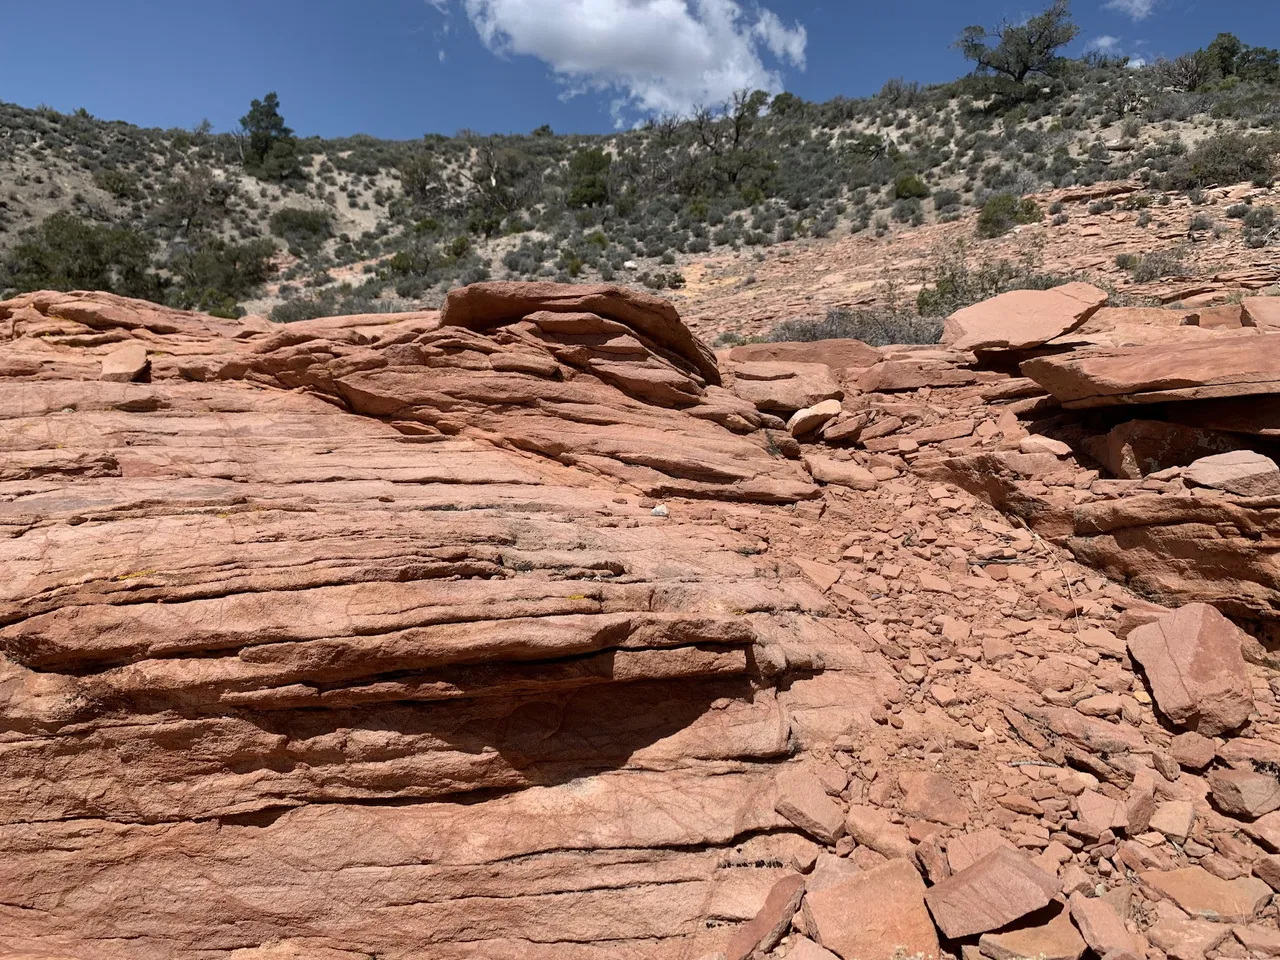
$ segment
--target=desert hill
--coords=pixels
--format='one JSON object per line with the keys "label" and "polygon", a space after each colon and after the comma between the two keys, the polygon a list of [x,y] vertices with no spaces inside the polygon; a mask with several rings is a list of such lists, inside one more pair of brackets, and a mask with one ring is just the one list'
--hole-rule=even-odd
{"label": "desert hill", "polygon": [[[253,103],[236,133],[144,129],[78,114],[0,105],[0,291],[95,288],[230,316],[247,311],[286,321],[324,315],[438,307],[452,286],[487,279],[615,281],[675,292],[732,258],[737,275],[767,272],[797,244],[823,252],[831,240],[866,247],[892,262],[921,226],[964,225],[932,235],[965,237],[978,261],[1005,254],[988,240],[1023,222],[1067,227],[1084,251],[1109,252],[1107,231],[1079,232],[1083,218],[1027,196],[1128,181],[1139,185],[1135,214],[1186,196],[1198,204],[1205,188],[1274,177],[1276,147],[1267,134],[1275,126],[1280,74],[1275,52],[1225,35],[1176,61],[1140,66],[1094,54],[1077,61],[1050,56],[1022,83],[989,70],[932,88],[892,79],[875,97],[817,103],[745,91],[721,107],[607,136],[559,135],[544,127],[522,136],[432,135],[415,142],[382,141],[365,136],[326,141],[294,136],[274,95]],[[1263,247],[1273,236],[1267,210],[1242,210],[1236,223],[1215,215],[1212,225]]]}

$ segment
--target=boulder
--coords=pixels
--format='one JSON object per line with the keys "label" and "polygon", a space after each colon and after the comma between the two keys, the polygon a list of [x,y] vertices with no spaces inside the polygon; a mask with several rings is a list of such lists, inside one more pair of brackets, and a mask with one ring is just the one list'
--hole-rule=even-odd
{"label": "boulder", "polygon": [[931,360],[894,359],[879,363],[864,372],[857,382],[858,388],[865,392],[892,392],[916,390],[925,387],[949,387],[962,386],[973,383],[978,379],[973,371],[957,367],[953,364]]}
{"label": "boulder", "polygon": [[899,956],[936,960],[939,954],[938,937],[924,904],[925,885],[912,863],[904,858],[893,860],[809,895],[803,906],[806,930],[819,943],[845,960],[866,960]]}
{"label": "boulder", "polygon": [[1183,919],[1179,917],[1165,917],[1150,926],[1146,932],[1150,942],[1172,960],[1201,960],[1230,936],[1232,929],[1230,925],[1202,919]]}
{"label": "boulder", "polygon": [[754,361],[736,364],[733,369],[735,379],[733,390],[740,397],[763,411],[789,414],[828,401],[840,401],[845,393],[833,376],[830,368],[822,364]]}
{"label": "boulder", "polygon": [[842,411],[840,400],[830,399],[797,411],[787,422],[788,431],[795,437],[807,436],[817,430],[830,420],[839,415]]}
{"label": "boulder", "polygon": [[1172,722],[1207,736],[1212,736],[1236,729],[1246,721],[1254,707],[1251,683],[1242,653],[1243,632],[1215,609],[1205,604],[1196,603],[1187,605],[1162,618],[1133,630],[1127,638],[1130,653],[1145,671],[1156,705]]}
{"label": "boulder", "polygon": [[1188,731],[1172,737],[1169,750],[1170,755],[1182,768],[1195,771],[1202,770],[1212,762],[1216,755],[1217,747],[1213,740],[1193,731]]}
{"label": "boulder", "polygon": [[1069,904],[1071,916],[1088,946],[1101,958],[1114,951],[1130,951],[1139,956],[1144,952],[1140,940],[1128,931],[1115,907],[1105,899],[1086,896],[1082,893],[1076,892],[1070,895]]}
{"label": "boulder", "polygon": [[1250,297],[1244,299],[1241,304],[1245,321],[1250,325],[1271,332],[1280,332],[1280,298],[1274,297]]}
{"label": "boulder", "polygon": [[1021,350],[1041,345],[1084,324],[1108,300],[1105,292],[1086,283],[1073,282],[1048,290],[1027,290],[1011,291],[953,313],[944,324],[943,342],[958,350]]}
{"label": "boulder", "polygon": [[134,341],[118,347],[103,358],[100,379],[109,382],[144,382],[149,379],[151,364],[147,357],[146,344]]}
{"label": "boulder", "polygon": [[1019,922],[996,933],[984,933],[979,940],[979,948],[982,954],[992,960],[1025,960],[1030,957],[1039,960],[1080,960],[1086,949],[1086,942],[1073,924],[1071,914],[1059,903],[1055,902],[1048,910],[1053,914],[1046,919],[1040,915]]}
{"label": "boulder", "polygon": [[1034,865],[1020,853],[1001,848],[929,889],[924,898],[934,919],[946,938],[953,939],[996,930],[1046,906],[1060,891],[1059,881]]}
{"label": "boulder", "polygon": [[1209,783],[1215,807],[1230,816],[1253,820],[1280,808],[1280,782],[1273,776],[1252,771],[1227,769],[1210,773]]}
{"label": "boulder", "polygon": [[1193,485],[1218,489],[1240,496],[1251,497],[1263,497],[1280,496],[1280,469],[1274,461],[1267,457],[1249,450],[1240,450],[1201,458],[1190,464],[1182,473],[1183,479]]}
{"label": "boulder", "polygon": [[890,859],[897,858],[911,859],[914,855],[914,847],[905,828],[890,822],[878,808],[856,805],[850,806],[846,814],[846,831],[856,842]]}
{"label": "boulder", "polygon": [[1280,393],[1280,351],[1260,348],[1258,339],[1250,336],[1223,336],[1212,340],[1112,350],[1102,349],[1081,354],[1041,357],[1024,361],[1020,367],[1023,374],[1041,384],[1067,409],[1273,394]]}

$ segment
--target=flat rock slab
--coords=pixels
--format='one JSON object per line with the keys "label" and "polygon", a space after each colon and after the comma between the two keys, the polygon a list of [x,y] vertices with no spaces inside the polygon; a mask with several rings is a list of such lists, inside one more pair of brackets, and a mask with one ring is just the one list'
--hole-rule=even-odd
{"label": "flat rock slab", "polygon": [[1238,450],[1206,457],[1196,460],[1185,468],[1182,475],[1184,480],[1194,485],[1222,490],[1239,496],[1254,497],[1270,497],[1280,495],[1280,469],[1274,461],[1263,455],[1250,450]]}
{"label": "flat rock slab", "polygon": [[939,945],[936,932],[924,904],[925,886],[917,871],[907,859],[896,859],[809,895],[804,904],[806,928],[821,945],[847,960],[888,960],[898,954],[930,960],[939,956]]}
{"label": "flat rock slab", "polygon": [[1280,331],[1280,297],[1250,297],[1243,300],[1241,305],[1245,322],[1253,326],[1269,331]]}
{"label": "flat rock slab", "polygon": [[1044,387],[1067,409],[1272,394],[1280,392],[1280,350],[1260,348],[1260,341],[1254,336],[1223,336],[1210,341],[1099,351],[1093,353],[1037,358],[1022,362],[1020,371]]}
{"label": "flat rock slab", "polygon": [[1083,893],[1075,892],[1070,895],[1069,904],[1071,916],[1087,944],[1098,956],[1103,957],[1114,951],[1129,951],[1140,957],[1143,953],[1139,939],[1130,934],[1117,910],[1111,903],[1104,899],[1087,897]]}
{"label": "flat rock slab", "polygon": [[1156,705],[1171,721],[1207,736],[1213,736],[1234,730],[1246,721],[1254,707],[1251,684],[1242,653],[1243,632],[1208,604],[1193,603],[1132,631],[1127,639],[1130,652],[1146,673]]}
{"label": "flat rock slab", "polygon": [[853,461],[843,461],[830,457],[813,454],[805,457],[805,462],[815,480],[825,484],[841,486],[860,491],[870,491],[879,487],[879,482],[871,472]]}
{"label": "flat rock slab", "polygon": [[148,380],[151,364],[147,357],[146,345],[140,342],[132,342],[116,348],[103,359],[100,379],[109,382],[136,382]]}
{"label": "flat rock slab", "polygon": [[1086,949],[1086,942],[1073,924],[1070,913],[1060,904],[1054,904],[1058,911],[1048,920],[1037,919],[1021,923],[1001,932],[983,934],[979,941],[979,952],[993,960],[1023,960],[1030,957],[1039,960],[1080,960]]}
{"label": "flat rock slab", "polygon": [[734,366],[735,381],[732,389],[741,398],[753,404],[762,411],[789,413],[814,406],[828,400],[840,401],[845,394],[829,367],[823,364],[810,363],[753,361]]}
{"label": "flat rock slab", "polygon": [[1173,960],[1204,960],[1205,955],[1231,936],[1232,928],[1226,924],[1199,919],[1165,918],[1152,925],[1146,932],[1151,943]]}
{"label": "flat rock slab", "polygon": [[749,361],[775,361],[825,364],[834,370],[866,368],[880,362],[882,356],[879,350],[855,339],[830,339],[808,342],[789,342],[748,344],[732,348],[728,353],[729,359],[736,362]]}
{"label": "flat rock slab", "polygon": [[1027,290],[1011,291],[958,311],[950,316],[944,325],[943,342],[959,350],[1027,349],[1041,345],[1083,325],[1108,300],[1105,292],[1086,283],[1074,282],[1045,291]]}
{"label": "flat rock slab", "polygon": [[940,882],[927,892],[925,899],[936,923],[946,937],[953,939],[996,930],[1046,906],[1060,890],[1059,883],[1019,853],[1008,849],[997,849],[969,867]]}
{"label": "flat rock slab", "polygon": [[1218,922],[1232,923],[1249,921],[1272,896],[1272,890],[1266,883],[1255,877],[1244,877],[1228,881],[1215,876],[1198,865],[1170,871],[1149,871],[1139,874],[1140,883],[1156,894],[1171,900],[1190,915]]}

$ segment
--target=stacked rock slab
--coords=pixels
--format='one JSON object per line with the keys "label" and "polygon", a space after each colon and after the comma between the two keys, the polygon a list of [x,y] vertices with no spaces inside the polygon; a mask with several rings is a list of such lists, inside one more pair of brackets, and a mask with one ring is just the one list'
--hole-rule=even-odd
{"label": "stacked rock slab", "polygon": [[[831,366],[807,346],[723,363],[722,384],[647,298],[621,291],[494,287],[459,293],[444,313],[323,319],[285,327],[201,317],[92,294],[37,294],[0,306],[0,531],[0,705],[0,956],[273,960],[384,958],[610,958],[982,956],[1177,955],[1206,942],[1230,956],[1265,949],[1276,922],[1280,693],[1258,644],[1231,623],[1170,611],[1073,561],[1056,546],[1118,504],[1182,498],[1207,511],[1201,535],[1256,559],[1260,539],[1224,536],[1250,497],[1173,479],[1107,480],[1075,461],[1086,426],[1031,382],[947,348],[834,346]],[[145,345],[151,382],[102,382],[102,359],[131,340]],[[834,416],[793,437],[785,422],[813,392]],[[1190,582],[1180,554],[1153,555],[1173,585]]]}
{"label": "stacked rock slab", "polygon": [[[99,295],[36,294],[3,305],[5,375],[0,381],[0,567],[2,899],[0,955],[218,958],[283,940],[309,956],[566,957],[605,941],[633,956],[681,956],[713,937],[708,925],[745,919],[741,905],[715,903],[725,847],[759,832],[751,862],[778,864],[771,762],[794,748],[773,678],[789,663],[777,640],[805,627],[808,595],[754,560],[759,540],[717,523],[673,523],[653,515],[651,497],[678,495],[723,504],[797,501],[817,493],[802,465],[774,454],[754,408],[712,386],[715,370],[666,305],[613,290],[562,300],[501,288],[463,293],[445,312],[483,330],[422,314],[275,325],[217,320]],[[152,357],[150,383],[102,381],[102,360],[124,350]],[[784,872],[773,865],[733,874],[747,891],[769,888]],[[523,296],[529,319],[503,312]]]}

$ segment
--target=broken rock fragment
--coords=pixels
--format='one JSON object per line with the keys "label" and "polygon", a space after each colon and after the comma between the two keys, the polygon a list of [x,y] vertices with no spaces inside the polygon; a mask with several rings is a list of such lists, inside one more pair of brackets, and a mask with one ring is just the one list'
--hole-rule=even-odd
{"label": "broken rock fragment", "polygon": [[979,861],[931,888],[924,897],[936,923],[946,937],[953,939],[996,930],[1046,906],[1060,890],[1059,882],[1034,865],[1020,853],[1006,849],[997,849]]}
{"label": "broken rock fragment", "polygon": [[1240,450],[1197,459],[1183,470],[1183,479],[1194,485],[1212,488],[1245,497],[1267,497],[1280,495],[1280,469],[1273,460],[1254,451]]}
{"label": "broken rock fragment", "polygon": [[1252,689],[1242,652],[1243,632],[1212,607],[1202,603],[1193,603],[1132,631],[1128,638],[1129,651],[1145,670],[1156,705],[1174,723],[1209,737],[1228,732],[1244,724],[1253,709]]}
{"label": "broken rock fragment", "polygon": [[797,766],[789,766],[780,771],[775,779],[778,795],[775,805],[776,811],[809,835],[826,844],[834,844],[844,831],[844,815],[840,806],[827,795],[820,780],[812,774]]}
{"label": "broken rock fragment", "polygon": [[805,924],[809,933],[823,946],[846,960],[888,960],[894,956],[919,957],[923,960],[936,960],[939,953],[937,934],[924,904],[925,886],[915,867],[907,859],[894,859],[810,895],[804,901]]}
{"label": "broken rock fragment", "polygon": [[792,875],[780,880],[771,888],[764,904],[754,918],[738,928],[730,938],[726,951],[726,960],[747,960],[754,954],[763,954],[771,950],[786,933],[805,893],[804,876]]}
{"label": "broken rock fragment", "polygon": [[135,341],[116,348],[103,359],[100,379],[109,382],[135,382],[149,380],[151,363],[148,358],[145,344]]}
{"label": "broken rock fragment", "polygon": [[1217,808],[1230,816],[1253,820],[1280,808],[1280,782],[1275,777],[1260,773],[1242,770],[1225,770],[1212,773],[1209,778],[1213,801]]}

